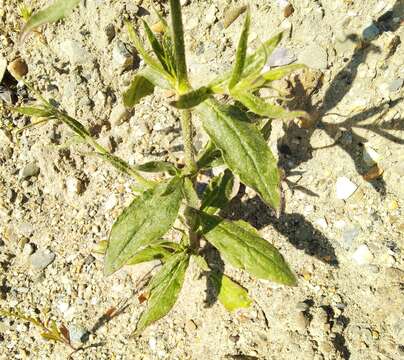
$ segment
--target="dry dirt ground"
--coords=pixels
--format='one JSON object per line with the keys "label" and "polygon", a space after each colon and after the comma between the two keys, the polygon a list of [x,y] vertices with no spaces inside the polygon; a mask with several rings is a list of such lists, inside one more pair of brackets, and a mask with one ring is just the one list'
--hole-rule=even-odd
{"label": "dry dirt ground", "polygon": [[[50,122],[15,135],[15,130],[30,123],[30,119],[11,113],[6,106],[34,102],[33,94],[6,73],[1,85],[0,136],[0,307],[55,320],[67,326],[76,345],[82,341],[86,349],[73,355],[73,359],[313,359],[392,360],[404,356],[403,282],[404,184],[403,119],[403,1],[397,0],[290,0],[295,12],[285,19],[282,1],[252,0],[252,49],[282,28],[287,32],[281,46],[312,69],[295,75],[281,84],[295,99],[291,107],[304,108],[318,119],[312,127],[303,128],[297,122],[274,121],[270,144],[286,174],[284,182],[285,211],[278,219],[249,189],[242,189],[225,212],[228,218],[248,220],[269,241],[278,247],[298,276],[299,287],[287,288],[252,279],[245,273],[226,266],[223,270],[246,288],[255,301],[251,308],[229,314],[207,289],[206,279],[201,277],[195,264],[191,264],[179,301],[169,315],[146,330],[140,338],[129,338],[143,307],[136,295],[140,280],[151,266],[127,268],[110,277],[103,277],[101,258],[93,253],[94,245],[106,238],[115,218],[132,199],[133,182],[90,154],[61,123]],[[69,114],[81,120],[104,145],[133,164],[155,159],[175,160],[182,157],[179,122],[163,93],[144,99],[132,114],[123,111],[120,96],[141,64],[132,49],[123,22],[141,17],[155,23],[148,0],[84,0],[68,19],[42,28],[19,47],[17,39],[22,22],[16,6],[24,1],[0,0],[0,63],[22,57],[28,65],[27,79],[46,96],[56,100]],[[195,87],[231,65],[242,20],[241,16],[225,30],[223,22],[231,8],[241,4],[237,1],[223,0],[185,1],[184,17],[189,65]],[[0,359],[66,359],[71,351],[67,346],[44,341],[36,328],[26,322],[0,318]],[[103,313],[127,301],[128,307],[109,322],[101,322]],[[40,0],[27,3],[36,9],[48,2]],[[197,147],[206,137],[198,135]],[[374,170],[384,174],[375,177]]]}

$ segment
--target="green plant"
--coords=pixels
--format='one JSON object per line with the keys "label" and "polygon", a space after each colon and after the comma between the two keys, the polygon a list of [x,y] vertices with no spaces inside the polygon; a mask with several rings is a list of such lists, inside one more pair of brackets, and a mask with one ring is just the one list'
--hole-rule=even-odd
{"label": "green plant", "polygon": [[[255,190],[264,202],[279,212],[281,207],[280,173],[276,161],[267,144],[272,118],[291,118],[308,116],[304,111],[288,111],[275,102],[269,103],[259,97],[258,91],[303,66],[291,65],[263,71],[268,57],[282,39],[281,32],[262,44],[254,53],[247,55],[247,43],[250,24],[250,14],[248,9],[239,42],[233,70],[220,76],[208,85],[196,89],[192,88],[188,78],[180,0],[170,0],[171,28],[159,14],[164,31],[162,35],[154,34],[147,23],[143,21],[144,30],[153,52],[147,51],[132,26],[127,24],[130,38],[147,66],[136,74],[130,87],[123,95],[124,105],[129,108],[135,106],[143,97],[151,95],[156,86],[176,92],[176,100],[169,103],[179,111],[184,144],[185,166],[180,166],[173,163],[157,161],[131,167],[123,160],[111,154],[94,140],[84,126],[38,94],[41,105],[37,107],[21,107],[17,109],[20,113],[49,120],[60,120],[69,127],[100,156],[112,164],[116,168],[139,182],[139,194],[118,218],[112,228],[105,252],[105,275],[111,275],[125,265],[132,265],[156,259],[161,259],[162,267],[148,284],[148,306],[139,319],[135,334],[139,333],[150,324],[166,315],[174,305],[179,295],[191,257],[210,278],[218,290],[218,298],[228,310],[249,306],[251,302],[245,289],[210,267],[201,254],[200,241],[202,237],[215,247],[226,261],[236,268],[244,269],[257,278],[292,286],[296,285],[296,278],[278,250],[260,236],[255,228],[243,221],[229,221],[218,216],[219,211],[228,204],[235,174],[245,184]],[[193,130],[192,117],[195,113],[199,117],[210,140],[202,151],[196,155],[193,144]],[[228,167],[224,173],[214,178],[201,195],[196,192],[196,179],[198,174],[219,164]],[[171,229],[180,231],[183,237],[180,243],[167,241],[163,237]],[[166,173],[166,179],[159,182],[147,180],[142,176],[142,172]],[[234,100],[233,105],[224,104],[215,99],[216,94],[225,95]],[[242,107],[263,118],[253,124]],[[41,20],[53,18],[46,11],[41,13]],[[66,12],[66,8],[57,12],[59,17]],[[180,228],[173,226],[177,220],[182,224]]]}

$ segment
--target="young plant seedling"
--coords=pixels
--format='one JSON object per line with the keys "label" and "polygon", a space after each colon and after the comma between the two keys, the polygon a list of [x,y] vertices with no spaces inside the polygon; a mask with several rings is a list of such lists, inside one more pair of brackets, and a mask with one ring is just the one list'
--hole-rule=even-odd
{"label": "young plant seedling", "polygon": [[[169,162],[156,161],[134,166],[111,154],[94,140],[85,127],[39,95],[41,107],[22,107],[16,110],[23,114],[62,121],[94,149],[96,153],[111,163],[114,167],[137,180],[140,186],[140,193],[122,213],[113,225],[105,251],[105,275],[111,275],[123,267],[157,259],[161,259],[162,267],[151,280],[148,286],[147,306],[137,324],[135,334],[141,333],[147,326],[165,316],[175,304],[180,293],[191,256],[218,288],[218,298],[228,310],[249,306],[251,302],[245,289],[208,266],[200,251],[200,239],[204,239],[216,248],[225,261],[235,267],[246,271],[256,278],[291,286],[296,285],[296,278],[283,257],[274,246],[260,236],[257,230],[246,222],[223,219],[217,214],[228,204],[235,176],[243,183],[256,191],[264,202],[279,213],[281,206],[281,178],[277,163],[267,143],[272,118],[287,119],[308,116],[304,111],[288,111],[274,101],[270,104],[258,96],[259,90],[266,87],[271,87],[271,83],[302,67],[294,64],[265,70],[267,59],[283,37],[281,33],[266,41],[253,54],[247,54],[247,44],[250,25],[250,13],[247,9],[232,71],[220,76],[212,82],[194,90],[189,80],[185,52],[180,0],[170,0],[171,26],[160,16],[163,31],[157,36],[143,20],[145,34],[150,44],[151,51],[146,49],[132,26],[128,23],[128,31],[136,49],[146,66],[136,74],[130,86],[123,95],[125,107],[133,108],[142,98],[153,94],[156,86],[176,92],[176,99],[169,104],[179,110],[184,146],[185,167]],[[198,116],[210,140],[202,151],[196,155],[193,144],[193,129],[192,118],[194,114]],[[198,174],[218,165],[225,165],[226,171],[213,179],[202,194],[196,192],[196,179]],[[176,243],[163,238],[170,229],[179,230],[174,225],[178,218],[182,224],[182,242]],[[142,172],[166,173],[166,178],[158,182],[147,180],[142,176]],[[223,104],[215,98],[216,94],[225,95],[234,100],[234,105]],[[252,123],[241,105],[262,118],[258,123]],[[40,16],[41,22],[46,16],[46,11]],[[65,1],[71,5],[75,5],[76,1]],[[27,29],[34,26],[28,22]],[[58,15],[67,11],[65,7]]]}

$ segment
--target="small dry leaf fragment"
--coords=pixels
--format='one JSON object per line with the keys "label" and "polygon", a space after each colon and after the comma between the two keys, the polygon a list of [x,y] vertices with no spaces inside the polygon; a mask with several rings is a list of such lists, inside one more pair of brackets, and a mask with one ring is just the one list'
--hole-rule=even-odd
{"label": "small dry leaf fragment", "polygon": [[148,297],[148,294],[147,293],[143,293],[138,296],[138,300],[140,304],[145,303],[143,302],[147,301]]}
{"label": "small dry leaf fragment", "polygon": [[165,28],[164,24],[160,21],[156,23],[151,26],[151,30],[156,33],[163,34],[165,30]]}
{"label": "small dry leaf fragment", "polygon": [[246,11],[247,7],[246,5],[234,8],[232,8],[230,9],[225,12],[223,24],[224,28],[226,29],[242,14]]}
{"label": "small dry leaf fragment", "polygon": [[364,180],[369,181],[379,178],[383,173],[385,171],[376,164],[365,174],[363,176]]}
{"label": "small dry leaf fragment", "polygon": [[25,61],[21,58],[17,58],[9,64],[7,68],[10,73],[15,79],[19,80],[28,73],[28,67]]}
{"label": "small dry leaf fragment", "polygon": [[293,14],[294,13],[294,9],[293,5],[289,3],[284,9],[284,17],[287,18]]}

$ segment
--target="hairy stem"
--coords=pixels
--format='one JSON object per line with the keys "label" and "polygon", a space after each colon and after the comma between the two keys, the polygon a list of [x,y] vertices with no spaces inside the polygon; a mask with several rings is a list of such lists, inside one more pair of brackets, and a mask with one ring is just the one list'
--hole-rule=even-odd
{"label": "hairy stem", "polygon": [[188,172],[192,174],[196,172],[197,168],[195,160],[194,150],[193,143],[193,131],[191,117],[191,110],[183,110],[180,114],[181,125],[183,134],[184,148],[185,165]]}
{"label": "hairy stem", "polygon": [[177,70],[177,76],[178,86],[179,90],[184,90],[188,82],[188,78],[186,60],[185,52],[184,35],[181,9],[180,0],[170,0],[170,4],[172,25],[172,36],[174,41],[175,59]]}

